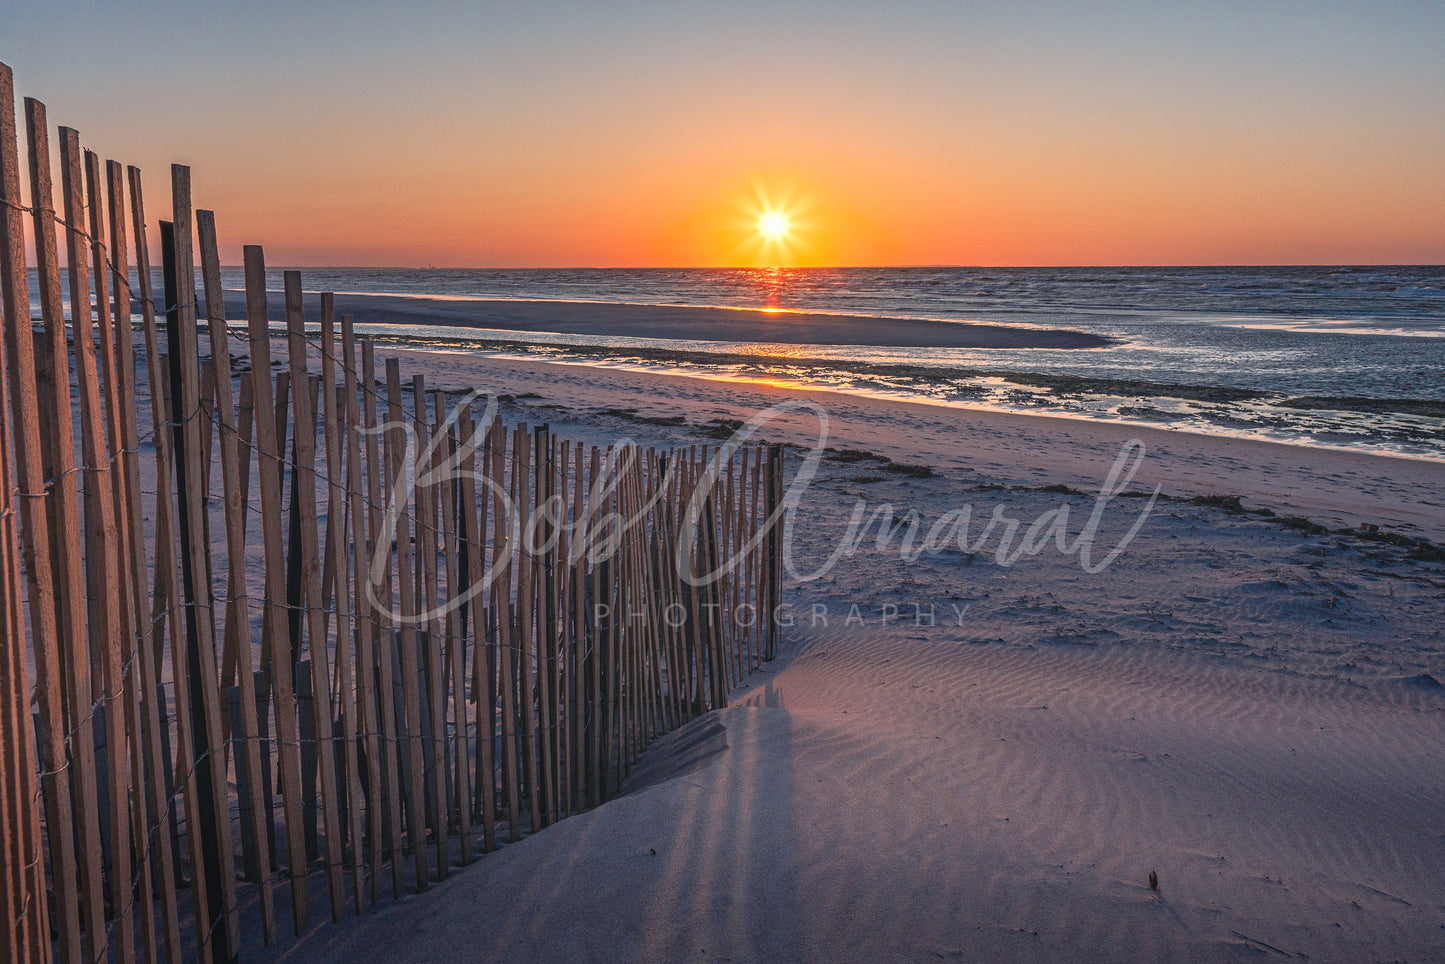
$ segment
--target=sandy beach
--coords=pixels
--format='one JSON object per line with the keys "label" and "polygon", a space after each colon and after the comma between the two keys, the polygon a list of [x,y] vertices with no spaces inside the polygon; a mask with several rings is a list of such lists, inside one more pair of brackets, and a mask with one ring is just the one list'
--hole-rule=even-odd
{"label": "sandy beach", "polygon": [[[548,423],[575,438],[705,443],[719,422],[800,400],[826,411],[829,452],[797,504],[790,545],[801,579],[786,583],[787,627],[782,655],[733,693],[731,707],[669,735],[648,751],[623,796],[491,855],[436,888],[341,929],[324,925],[270,952],[282,960],[1234,960],[1290,957],[1320,961],[1433,960],[1445,952],[1442,813],[1445,646],[1438,627],[1445,597],[1445,476],[1437,464],[1263,443],[607,369],[407,352],[402,364],[440,388],[499,392],[506,418]],[[898,541],[867,538],[829,567],[858,502],[930,523],[968,506],[979,545],[902,558]],[[1122,543],[1114,561],[1096,573],[1047,538],[1013,561],[981,527],[997,511],[1029,528],[1067,505],[1069,543],[1098,509],[1093,563]],[[803,407],[770,422],[759,434],[806,448],[818,443],[817,409]],[[1111,467],[1131,438],[1143,443],[1138,468],[1113,500],[1099,497]],[[803,465],[804,449],[790,450],[789,477]]]}

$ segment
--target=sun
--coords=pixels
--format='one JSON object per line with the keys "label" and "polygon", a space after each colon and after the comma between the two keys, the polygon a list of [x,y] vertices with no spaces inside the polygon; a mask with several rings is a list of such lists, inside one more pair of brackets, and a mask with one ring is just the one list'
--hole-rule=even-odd
{"label": "sun", "polygon": [[759,217],[758,228],[759,234],[766,240],[772,242],[780,242],[789,236],[791,226],[790,219],[786,213],[775,211],[766,211]]}
{"label": "sun", "polygon": [[741,184],[730,205],[732,213],[716,223],[725,230],[724,237],[737,240],[725,259],[730,264],[752,267],[792,267],[819,261],[817,244],[823,225],[818,216],[816,197],[795,177],[767,179],[755,174],[745,188]]}

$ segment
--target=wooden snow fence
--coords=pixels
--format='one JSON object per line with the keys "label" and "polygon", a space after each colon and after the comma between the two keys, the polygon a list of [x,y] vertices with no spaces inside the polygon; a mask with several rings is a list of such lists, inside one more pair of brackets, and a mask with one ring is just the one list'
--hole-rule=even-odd
{"label": "wooden snow fence", "polygon": [[649,741],[725,703],[730,689],[776,652],[782,459],[778,446],[598,447],[555,437],[546,425],[503,424],[490,397],[438,392],[376,355],[327,296],[304,296],[299,272],[285,272],[283,299],[268,291],[262,249],[244,249],[245,318],[227,316],[213,215],[192,209],[189,169],[172,167],[170,220],[160,222],[162,292],[153,291],[141,173],[82,149],[77,132],[62,126],[53,145],[43,103],[27,98],[19,139],[11,70],[0,63],[0,258],[4,337],[0,366],[0,857],[4,960],[230,960],[323,912],[335,920],[439,879],[482,854],[609,799]]}

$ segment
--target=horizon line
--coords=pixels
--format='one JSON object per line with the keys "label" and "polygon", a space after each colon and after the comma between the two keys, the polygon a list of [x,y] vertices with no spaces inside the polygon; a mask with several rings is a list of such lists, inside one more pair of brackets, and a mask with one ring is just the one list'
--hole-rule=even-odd
{"label": "horizon line", "polygon": [[[953,263],[801,265],[789,266],[735,265],[585,265],[433,265],[313,263],[305,264],[268,265],[267,270],[352,269],[389,270],[488,271],[632,271],[655,270],[694,271],[818,271],[841,270],[961,270],[1128,269],[1333,268],[1445,268],[1445,262],[1412,261],[1362,262],[1238,262],[1156,263],[957,264]],[[222,264],[226,268],[242,268],[242,264]]]}

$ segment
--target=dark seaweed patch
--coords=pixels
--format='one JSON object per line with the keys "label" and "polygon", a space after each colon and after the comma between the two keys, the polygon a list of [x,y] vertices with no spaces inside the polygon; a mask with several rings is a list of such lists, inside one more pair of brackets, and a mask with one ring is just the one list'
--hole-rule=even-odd
{"label": "dark seaweed patch", "polygon": [[884,471],[912,478],[929,478],[935,475],[933,467],[926,465],[916,465],[889,462],[881,467]]}
{"label": "dark seaweed patch", "polygon": [[1246,511],[1242,505],[1240,496],[1232,495],[1206,495],[1196,496],[1185,500],[1187,504],[1215,508],[1234,513],[1242,513]]}
{"label": "dark seaweed patch", "polygon": [[1285,528],[1313,535],[1323,534],[1329,532],[1328,528],[1307,518],[1298,516],[1287,516],[1279,519],[1278,524]]}
{"label": "dark seaweed patch", "polygon": [[1303,410],[1324,410],[1347,411],[1375,414],[1384,413],[1403,414],[1439,418],[1445,418],[1445,401],[1418,399],[1382,399],[1352,396],[1339,397],[1323,396],[1299,396],[1272,403],[1277,406]]}
{"label": "dark seaweed patch", "polygon": [[865,450],[827,448],[823,457],[825,460],[844,463],[853,463],[863,461],[873,461],[883,463],[891,463],[890,458],[872,453]]}

